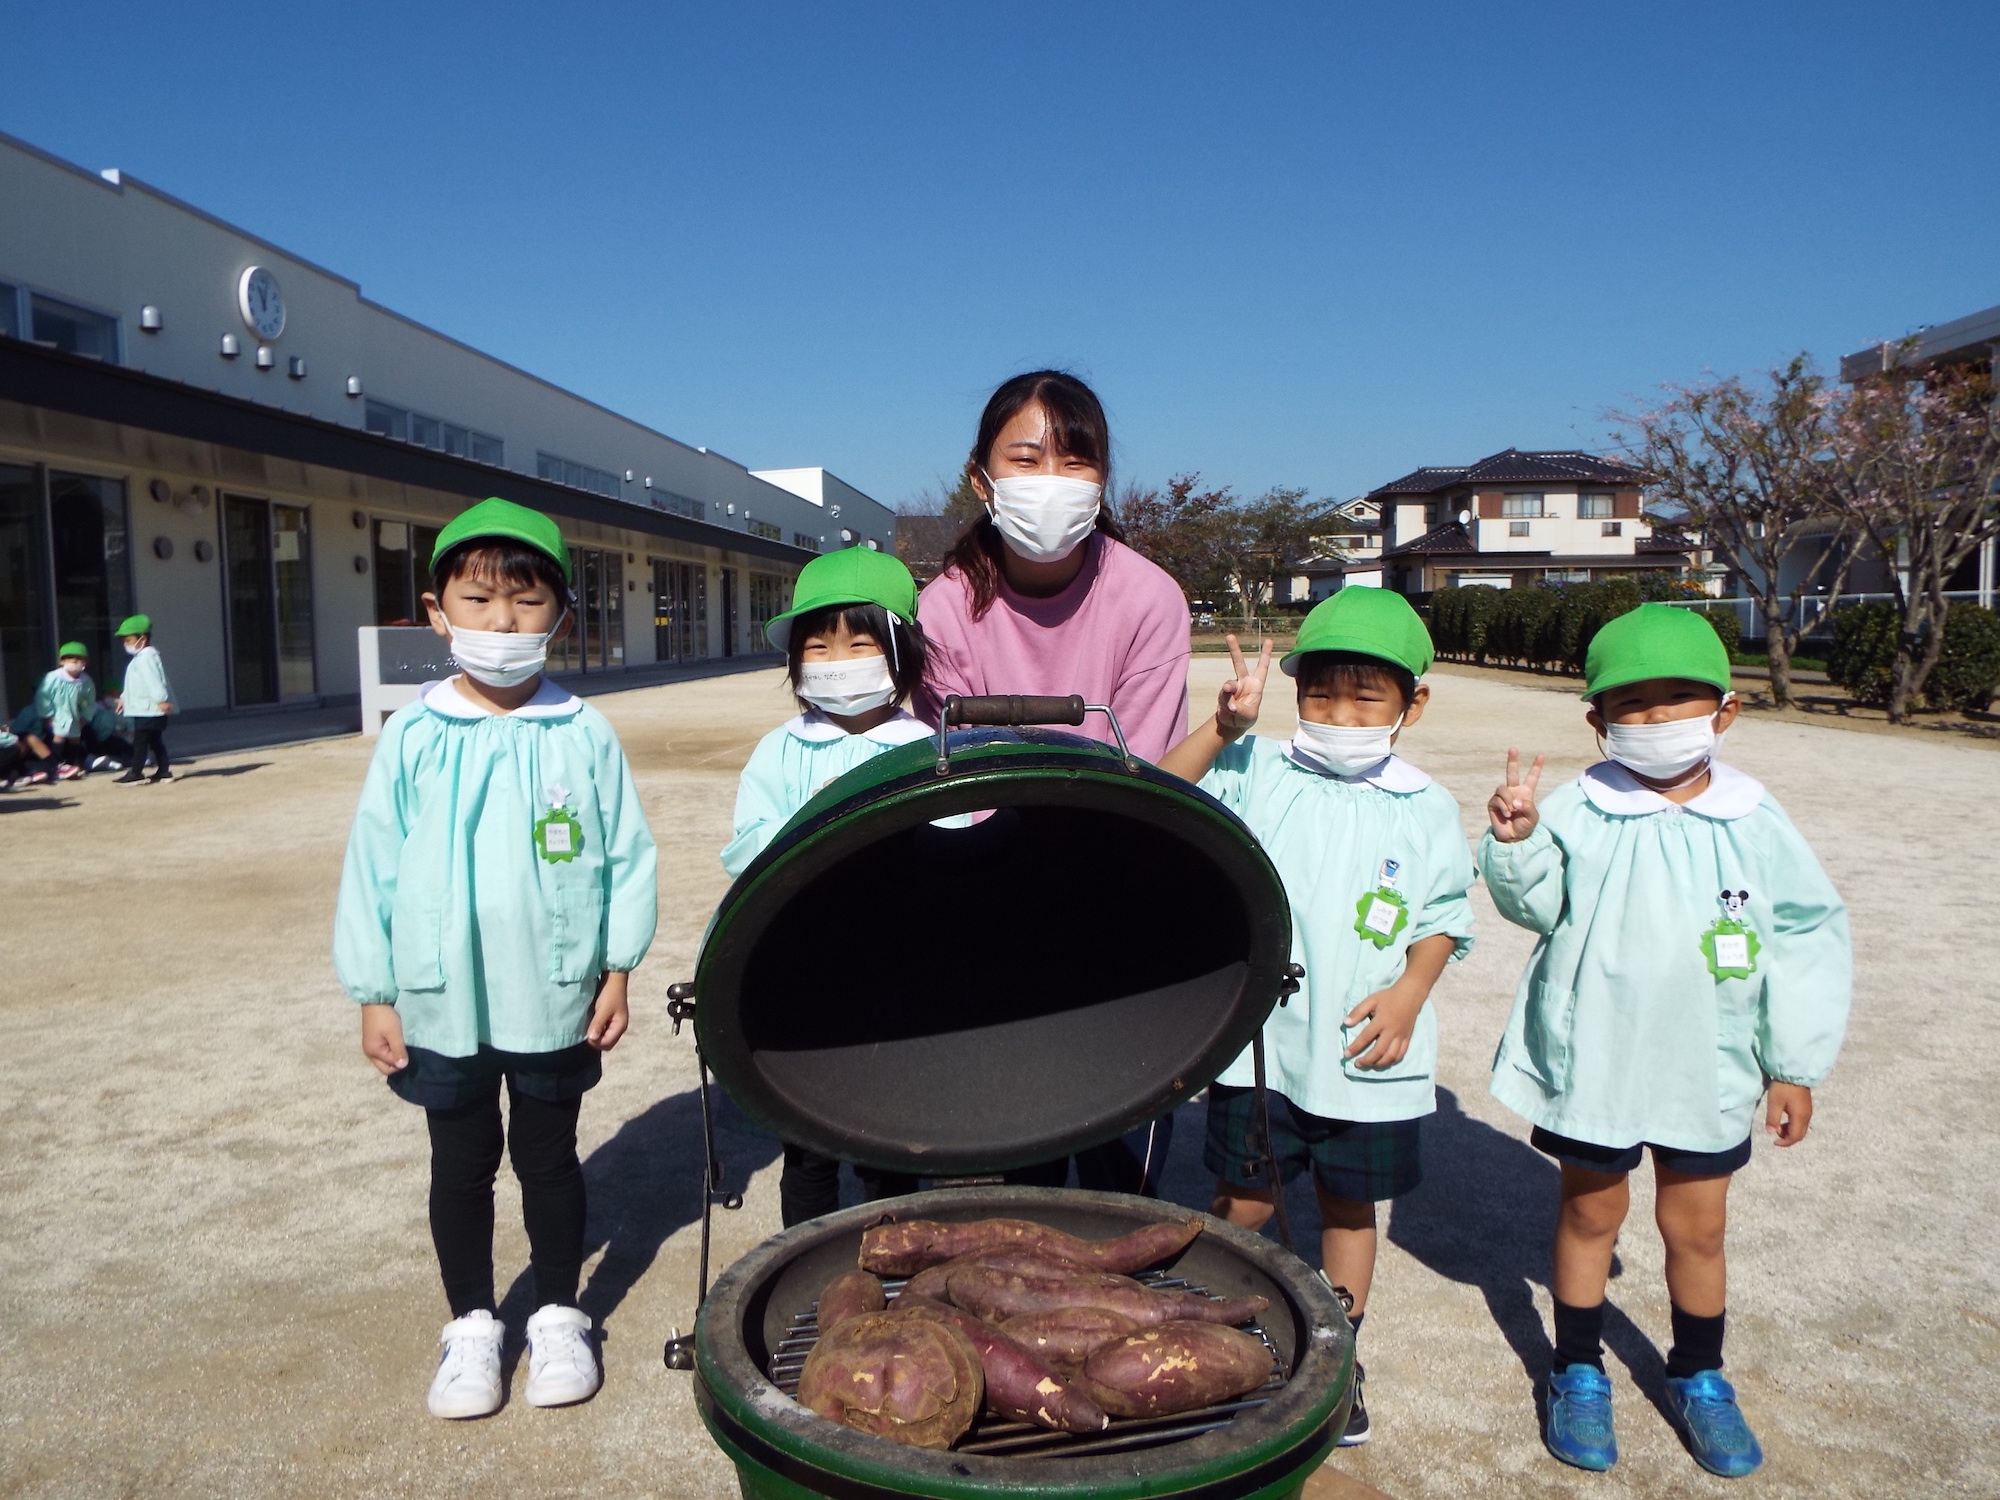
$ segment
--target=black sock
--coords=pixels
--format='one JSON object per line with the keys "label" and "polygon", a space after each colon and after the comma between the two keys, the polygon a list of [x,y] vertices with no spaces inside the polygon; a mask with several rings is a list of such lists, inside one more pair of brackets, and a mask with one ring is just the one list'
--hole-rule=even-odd
{"label": "black sock", "polygon": [[1576,1307],[1558,1300],[1554,1301],[1555,1344],[1553,1366],[1557,1372],[1566,1371],[1571,1365],[1582,1364],[1603,1370],[1602,1332],[1605,1312],[1604,1302],[1588,1307]]}
{"label": "black sock", "polygon": [[1726,1313],[1707,1317],[1692,1315],[1675,1306],[1671,1310],[1673,1341],[1666,1363],[1666,1374],[1669,1378],[1684,1379],[1704,1370],[1721,1369]]}

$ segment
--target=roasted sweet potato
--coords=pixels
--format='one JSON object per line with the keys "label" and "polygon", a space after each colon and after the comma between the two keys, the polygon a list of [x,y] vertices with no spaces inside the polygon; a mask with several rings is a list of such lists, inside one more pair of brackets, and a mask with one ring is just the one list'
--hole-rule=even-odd
{"label": "roasted sweet potato", "polygon": [[910,1275],[944,1261],[982,1251],[1006,1249],[1030,1250],[1087,1269],[1117,1273],[1140,1270],[1166,1260],[1189,1244],[1201,1231],[1198,1220],[1171,1221],[1145,1226],[1122,1237],[1102,1241],[1084,1240],[1030,1220],[990,1219],[958,1224],[919,1220],[879,1224],[863,1232],[859,1258],[860,1268],[882,1275]]}
{"label": "roasted sweet potato", "polygon": [[948,1323],[889,1311],[855,1315],[819,1339],[805,1361],[798,1390],[799,1402],[822,1417],[906,1445],[947,1450],[970,1426],[984,1403],[984,1378],[979,1354],[963,1332]]}
{"label": "roasted sweet potato", "polygon": [[865,1313],[883,1311],[887,1305],[884,1289],[879,1278],[858,1270],[844,1273],[828,1284],[820,1295],[817,1305],[818,1332],[823,1337],[849,1318]]}
{"label": "roasted sweet potato", "polygon": [[1257,1389],[1271,1376],[1272,1354],[1260,1339],[1237,1329],[1206,1322],[1169,1321],[1103,1344],[1090,1355],[1077,1382],[1104,1410],[1121,1417],[1165,1416],[1223,1402]]}
{"label": "roasted sweet potato", "polygon": [[1009,1271],[1028,1271],[1054,1273],[1078,1269],[1066,1263],[1029,1250],[1005,1248],[973,1252],[927,1268],[911,1277],[905,1286],[904,1293],[949,1302],[948,1284],[951,1273],[960,1267],[973,1264],[990,1265]]}
{"label": "roasted sweet potato", "polygon": [[907,1290],[897,1298],[896,1310],[951,1323],[967,1336],[981,1357],[987,1405],[1008,1418],[1055,1430],[1084,1433],[1100,1431],[1108,1425],[1107,1413],[1071,1387],[1046,1361],[990,1323],[960,1309],[922,1296],[913,1297]]}
{"label": "roasted sweet potato", "polygon": [[1192,1292],[1151,1290],[1124,1276],[1025,1265],[1015,1270],[979,1257],[953,1270],[946,1282],[953,1304],[993,1321],[1075,1307],[1094,1307],[1120,1313],[1143,1327],[1177,1319],[1233,1324],[1253,1319],[1265,1310],[1269,1301],[1261,1297],[1214,1300]]}
{"label": "roasted sweet potato", "polygon": [[1058,1372],[1075,1372],[1099,1346],[1135,1331],[1140,1325],[1121,1313],[1098,1307],[1066,1307],[1054,1311],[1013,1317],[999,1325],[1002,1331],[1047,1361]]}

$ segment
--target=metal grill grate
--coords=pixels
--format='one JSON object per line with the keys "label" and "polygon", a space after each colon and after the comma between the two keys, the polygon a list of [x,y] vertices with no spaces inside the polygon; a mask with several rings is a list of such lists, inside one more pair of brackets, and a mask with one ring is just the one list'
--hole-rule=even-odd
{"label": "metal grill grate", "polygon": [[[1241,1326],[1263,1342],[1273,1356],[1273,1374],[1262,1388],[1246,1396],[1171,1416],[1142,1418],[1112,1418],[1110,1426],[1098,1434],[1080,1434],[1052,1431],[982,1412],[968,1435],[953,1448],[956,1452],[1008,1457],[1081,1456],[1136,1450],[1183,1440],[1227,1425],[1237,1414],[1261,1406],[1285,1384],[1285,1360],[1260,1321]],[[795,1398],[804,1361],[818,1338],[817,1304],[793,1318],[774,1352],[768,1374],[782,1392]],[[1149,1287],[1210,1295],[1204,1287],[1161,1271],[1138,1275],[1137,1279]],[[883,1282],[892,1304],[905,1283],[901,1278]]]}

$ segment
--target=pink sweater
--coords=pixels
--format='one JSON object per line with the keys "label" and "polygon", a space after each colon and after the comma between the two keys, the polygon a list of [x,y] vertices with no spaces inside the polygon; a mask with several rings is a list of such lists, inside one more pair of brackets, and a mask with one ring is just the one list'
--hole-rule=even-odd
{"label": "pink sweater", "polygon": [[[912,706],[919,716],[934,724],[946,695],[1020,694],[1083,695],[1087,702],[1111,705],[1134,754],[1155,762],[1187,732],[1187,671],[1191,652],[1189,609],[1180,588],[1164,570],[1100,531],[1087,542],[1090,553],[1079,576],[1059,595],[1037,599],[1015,593],[1002,581],[994,604],[980,620],[971,619],[969,590],[960,576],[950,571],[934,580],[921,593],[918,614],[931,651],[926,690]],[[1089,715],[1078,732],[1113,744],[1111,729],[1102,715]]]}

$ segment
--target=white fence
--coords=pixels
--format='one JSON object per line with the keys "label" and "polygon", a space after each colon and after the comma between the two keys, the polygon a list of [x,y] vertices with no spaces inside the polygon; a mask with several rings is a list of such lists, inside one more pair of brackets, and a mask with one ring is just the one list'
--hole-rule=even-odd
{"label": "white fence", "polygon": [[[1765,640],[1764,618],[1754,599],[1747,597],[1730,598],[1669,601],[1679,606],[1703,611],[1732,610],[1737,614],[1741,639],[1746,643]],[[1808,636],[1830,637],[1831,623],[1824,598],[1806,597],[1797,601],[1796,606],[1787,601],[1786,611],[1799,626],[1801,638]],[[1834,602],[1833,613],[1864,603],[1895,601],[1895,595],[1887,593],[1844,593]],[[1946,591],[1944,597],[1947,602],[1986,603],[1978,590]]]}

